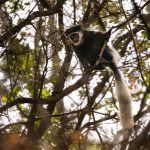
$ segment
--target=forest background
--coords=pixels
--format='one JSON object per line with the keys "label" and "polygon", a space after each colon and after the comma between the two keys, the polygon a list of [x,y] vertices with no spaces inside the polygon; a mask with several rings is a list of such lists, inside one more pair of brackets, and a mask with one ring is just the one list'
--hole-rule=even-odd
{"label": "forest background", "polygon": [[[49,150],[109,150],[113,149],[124,150],[150,150],[150,79],[150,0],[88,0],[41,0],[37,1],[33,0],[1,0],[0,3],[0,95],[0,150],[28,150],[32,149]],[[119,67],[123,73],[133,98],[133,109],[135,125],[132,135],[129,139],[114,143],[114,137],[120,129],[119,119],[117,114],[119,109],[115,94],[114,85],[114,78],[107,69],[102,71],[93,71],[88,79],[86,75],[83,76],[83,69],[76,56],[64,33],[65,29],[74,24],[82,24],[87,28],[94,30],[107,31],[114,26],[110,41],[122,57]]]}

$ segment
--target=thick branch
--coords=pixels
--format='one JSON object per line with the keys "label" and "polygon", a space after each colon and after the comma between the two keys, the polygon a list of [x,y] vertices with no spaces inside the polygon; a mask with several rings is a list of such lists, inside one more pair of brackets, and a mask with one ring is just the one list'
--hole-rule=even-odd
{"label": "thick branch", "polygon": [[[29,104],[33,104],[37,103],[37,101],[33,98],[19,98],[13,101],[9,102],[0,108],[0,112],[1,114],[4,110],[5,111],[10,108],[14,106],[19,104],[23,104],[28,103]],[[38,102],[40,104],[48,104],[48,100],[44,99],[40,99]]]}
{"label": "thick branch", "polygon": [[[103,79],[102,82],[98,83],[98,84],[94,89],[94,94],[88,99],[90,99],[89,103],[85,106],[85,108],[90,110],[92,107],[95,101],[96,97],[100,94],[103,89],[103,88],[108,80],[109,79],[109,75],[107,74],[106,74]],[[82,112],[79,116],[78,118],[78,122],[75,128],[75,130],[79,130],[83,121],[84,118],[86,114],[86,112]]]}
{"label": "thick branch", "polygon": [[8,40],[8,38],[17,33],[20,32],[21,29],[27,25],[31,24],[31,21],[37,18],[38,17],[40,17],[52,15],[58,13],[61,7],[66,0],[62,0],[62,1],[58,3],[49,10],[47,11],[38,11],[34,12],[21,22],[17,25],[12,28],[7,32],[1,36],[0,37],[0,44],[7,40]]}
{"label": "thick branch", "polygon": [[[126,39],[131,36],[131,31],[128,31],[128,32],[118,38],[115,42],[113,46],[116,48],[119,47],[118,44],[119,43],[120,43]],[[133,29],[132,30],[133,34],[135,34],[142,30],[143,30],[144,26],[143,25],[139,25],[137,26]]]}
{"label": "thick branch", "polygon": [[144,143],[146,138],[145,138],[148,133],[150,130],[150,120],[148,123],[141,133],[134,139],[130,142],[128,150],[134,150],[142,148],[143,143]]}

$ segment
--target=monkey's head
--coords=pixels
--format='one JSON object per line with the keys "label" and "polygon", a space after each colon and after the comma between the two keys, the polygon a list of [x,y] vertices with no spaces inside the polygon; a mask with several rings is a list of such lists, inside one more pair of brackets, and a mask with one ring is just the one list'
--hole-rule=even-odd
{"label": "monkey's head", "polygon": [[66,32],[67,37],[68,37],[70,42],[75,46],[78,46],[82,44],[83,40],[83,32],[81,26],[82,25],[76,25],[72,26],[70,28],[66,29],[65,34]]}
{"label": "monkey's head", "polygon": [[[84,30],[81,25],[75,25],[73,26],[72,26],[67,29],[66,30],[65,32],[69,40],[73,45],[77,47],[83,44],[86,39],[90,39],[91,37],[91,39],[94,37],[92,37],[94,33],[97,33],[94,31],[92,31],[92,34],[87,30]],[[99,32],[99,35],[101,35],[101,39],[100,42],[107,41],[108,41],[111,35],[111,32],[113,28],[111,28],[106,32]],[[87,35],[86,33],[90,33],[90,34]]]}

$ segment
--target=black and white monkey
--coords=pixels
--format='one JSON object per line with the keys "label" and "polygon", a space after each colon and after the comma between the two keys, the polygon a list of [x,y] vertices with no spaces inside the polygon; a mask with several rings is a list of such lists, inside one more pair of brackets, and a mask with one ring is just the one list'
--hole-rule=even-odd
{"label": "black and white monkey", "polygon": [[115,82],[116,92],[117,98],[119,102],[120,118],[120,119],[123,129],[132,129],[134,124],[132,113],[131,100],[131,96],[128,88],[126,84],[117,67],[117,63],[119,56],[115,49],[108,46],[107,43],[109,39],[111,34],[111,29],[107,32],[92,31],[84,29],[82,29],[81,25],[77,25],[67,28],[65,32],[70,41],[79,60],[83,66],[85,70],[85,71],[97,64],[95,69],[97,70],[101,70],[105,68],[106,66],[110,68],[113,72],[115,78],[116,84]]}

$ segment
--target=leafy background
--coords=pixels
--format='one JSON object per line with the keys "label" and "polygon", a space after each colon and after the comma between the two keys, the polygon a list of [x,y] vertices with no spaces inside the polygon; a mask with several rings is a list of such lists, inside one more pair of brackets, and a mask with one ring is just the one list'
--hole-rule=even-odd
{"label": "leafy background", "polygon": [[[1,0],[0,5],[0,99],[0,149],[5,150],[28,150],[32,149],[51,150],[107,150],[109,149],[150,150],[150,124],[149,120],[150,106],[150,30],[150,0],[112,0],[114,1],[102,0],[41,0],[37,1],[33,0]],[[73,24],[82,24],[87,28],[94,30],[106,31],[113,26],[115,27],[111,36],[110,42],[118,51],[122,58],[119,67],[122,71],[129,88],[131,91],[133,99],[133,108],[135,124],[134,130],[129,140],[121,141],[117,144],[113,142],[114,136],[120,129],[119,119],[117,114],[119,109],[115,95],[113,75],[107,70],[102,71],[93,71],[88,79],[87,75],[83,75],[83,69],[73,51],[64,33],[65,29]],[[133,2],[136,2],[136,8]]]}

